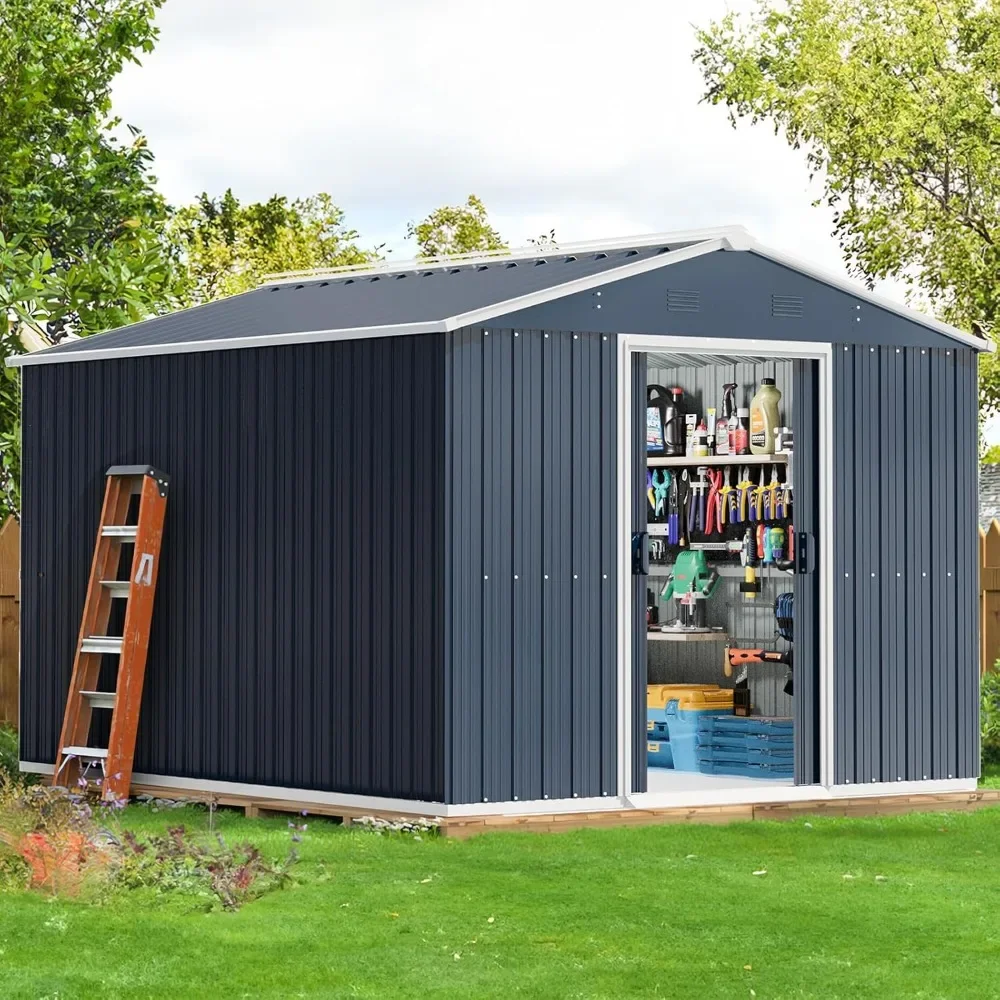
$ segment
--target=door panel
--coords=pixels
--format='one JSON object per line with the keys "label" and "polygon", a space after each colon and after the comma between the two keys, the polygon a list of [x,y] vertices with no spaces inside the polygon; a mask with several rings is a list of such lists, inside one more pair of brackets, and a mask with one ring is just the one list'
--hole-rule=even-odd
{"label": "door panel", "polygon": [[647,788],[646,713],[647,657],[646,592],[648,581],[648,556],[646,484],[646,442],[645,438],[647,357],[646,353],[634,353],[631,360],[632,420],[632,479],[630,496],[633,549],[631,570],[632,646],[632,792],[645,792]]}
{"label": "door panel", "polygon": [[793,521],[796,540],[796,560],[794,623],[794,704],[795,784],[816,784],[820,779],[819,582],[819,444],[819,363],[814,360],[799,360],[794,363],[793,397],[795,406],[794,420],[793,489]]}

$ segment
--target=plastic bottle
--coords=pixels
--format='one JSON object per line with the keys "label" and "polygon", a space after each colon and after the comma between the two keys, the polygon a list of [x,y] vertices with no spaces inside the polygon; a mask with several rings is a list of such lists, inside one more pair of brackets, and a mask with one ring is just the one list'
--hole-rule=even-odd
{"label": "plastic bottle", "polygon": [[730,436],[732,429],[732,422],[735,415],[735,394],[737,387],[737,383],[725,383],[723,387],[723,397],[721,410],[716,427],[715,453],[719,455],[727,455],[731,453],[730,442]]}
{"label": "plastic bottle", "polygon": [[738,407],[736,413],[736,422],[732,434],[730,444],[731,454],[740,455],[745,455],[749,453],[749,409],[745,407]]}
{"label": "plastic bottle", "polygon": [[708,457],[710,453],[708,443],[708,431],[703,420],[696,429],[693,436],[691,453],[692,457]]}
{"label": "plastic bottle", "polygon": [[774,378],[763,378],[757,392],[751,401],[749,416],[749,440],[751,453],[758,455],[774,454],[775,444],[775,429],[780,426],[779,410],[778,405],[781,399],[781,393],[776,387]]}
{"label": "plastic bottle", "polygon": [[667,456],[682,456],[685,450],[684,437],[684,418],[682,409],[683,401],[683,390],[678,387],[670,389],[671,399],[664,404],[663,420],[664,452]]}

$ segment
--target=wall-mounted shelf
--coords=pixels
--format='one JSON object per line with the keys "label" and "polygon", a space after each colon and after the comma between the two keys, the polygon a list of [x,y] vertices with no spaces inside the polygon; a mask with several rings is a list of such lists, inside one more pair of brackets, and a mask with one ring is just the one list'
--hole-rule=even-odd
{"label": "wall-mounted shelf", "polygon": [[647,467],[682,467],[711,466],[744,466],[778,464],[786,464],[788,460],[788,454],[775,454],[773,455],[729,455],[700,457],[686,456],[671,457],[651,456],[647,458]]}
{"label": "wall-mounted shelf", "polygon": [[700,632],[691,631],[687,632],[678,630],[669,632],[657,631],[647,631],[647,641],[718,642],[728,641],[728,635],[722,631]]}

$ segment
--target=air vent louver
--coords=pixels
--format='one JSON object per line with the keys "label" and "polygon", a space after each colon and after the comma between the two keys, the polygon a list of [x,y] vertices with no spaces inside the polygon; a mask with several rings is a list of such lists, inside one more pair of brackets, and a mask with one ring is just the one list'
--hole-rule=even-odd
{"label": "air vent louver", "polygon": [[699,291],[689,290],[667,289],[667,310],[671,312],[694,313],[699,311],[700,305],[700,295]]}
{"label": "air vent louver", "polygon": [[771,315],[775,318],[801,318],[803,314],[803,299],[799,296],[771,294]]}

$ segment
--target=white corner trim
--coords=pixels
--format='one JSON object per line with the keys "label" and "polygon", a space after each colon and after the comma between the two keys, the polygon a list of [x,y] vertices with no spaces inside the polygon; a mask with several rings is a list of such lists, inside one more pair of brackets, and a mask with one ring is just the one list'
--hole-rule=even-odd
{"label": "white corner trim", "polygon": [[811,263],[761,244],[750,238],[749,243],[744,249],[869,302],[881,308],[982,352],[991,353],[997,349],[993,340],[981,339],[935,318],[925,313],[880,294],[870,291],[860,283]]}

